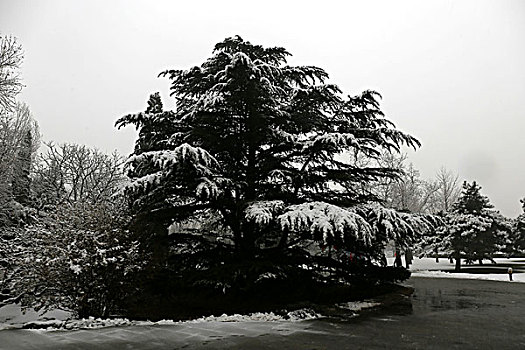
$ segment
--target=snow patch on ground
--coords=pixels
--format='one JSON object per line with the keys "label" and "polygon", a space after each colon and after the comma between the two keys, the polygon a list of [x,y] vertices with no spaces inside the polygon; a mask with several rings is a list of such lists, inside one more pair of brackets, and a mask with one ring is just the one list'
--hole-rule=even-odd
{"label": "snow patch on ground", "polygon": [[288,321],[295,322],[315,319],[323,317],[323,316],[310,309],[301,309],[289,312],[285,315],[279,315],[272,312],[266,313],[261,313],[259,312],[246,315],[235,314],[231,315],[224,314],[220,316],[209,316],[187,321],[179,322],[179,323],[192,323],[215,322],[275,322]]}
{"label": "snow patch on ground", "polygon": [[[438,271],[420,271],[416,272],[413,272],[411,276],[416,277],[439,278],[445,278],[468,279],[486,280],[497,281],[501,281],[510,282],[507,274],[478,274],[462,273],[458,273]],[[513,282],[521,283],[525,283],[525,275],[521,273],[519,274],[513,274]]]}
{"label": "snow patch on ground", "polygon": [[[321,318],[323,316],[310,309],[302,309],[289,312],[284,315],[279,315],[272,312],[266,313],[259,312],[246,315],[235,314],[231,315],[224,314],[219,316],[208,316],[186,321],[161,320],[156,322],[148,321],[134,321],[124,318],[104,319],[91,317],[87,318],[74,320],[68,318],[72,315],[62,310],[54,310],[41,315],[31,308],[24,312],[19,305],[6,305],[0,309],[0,330],[23,328],[29,329],[62,330],[93,329],[101,328],[123,326],[156,326],[191,324],[216,322],[296,322]],[[42,317],[45,316],[57,316],[57,318]]]}
{"label": "snow patch on ground", "polygon": [[375,302],[368,302],[364,301],[362,302],[350,302],[338,304],[336,305],[340,308],[345,309],[356,312],[364,309],[376,307],[382,304]]}
{"label": "snow patch on ground", "polygon": [[38,319],[40,315],[33,309],[23,310],[19,304],[9,304],[0,308],[0,324],[23,324],[27,322],[33,321]]}
{"label": "snow patch on ground", "polygon": [[[440,258],[438,263],[434,258],[415,258],[410,268],[413,277],[444,278],[473,279],[499,281],[513,283],[509,279],[507,272],[507,266],[513,266],[513,282],[525,283],[525,274],[523,271],[525,262],[525,258],[498,258],[494,259],[497,264],[493,264],[489,261],[485,260],[483,265],[474,264],[472,265],[467,265],[462,262],[462,272],[454,272],[455,264],[450,262],[448,259]],[[492,273],[471,273],[467,271],[475,269],[485,269]],[[388,264],[392,267],[394,259],[389,257]]]}
{"label": "snow patch on ground", "polygon": [[31,308],[23,309],[20,304],[10,304],[0,307],[0,330],[4,329],[17,328],[30,327],[35,324],[35,328],[41,328],[47,325],[50,327],[56,326],[65,322],[71,318],[71,313],[67,311],[58,309],[40,313]]}

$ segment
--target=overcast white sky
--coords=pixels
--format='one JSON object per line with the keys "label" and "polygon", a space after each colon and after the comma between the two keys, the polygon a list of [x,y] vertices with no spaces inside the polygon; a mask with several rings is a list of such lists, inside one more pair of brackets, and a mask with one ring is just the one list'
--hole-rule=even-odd
{"label": "overcast white sky", "polygon": [[116,119],[125,114],[144,110],[149,93],[160,91],[166,106],[174,106],[169,99],[169,81],[156,76],[167,68],[187,68],[203,62],[210,54],[215,43],[237,34],[249,41],[267,46],[283,46],[294,55],[289,63],[315,65],[325,69],[346,94],[356,94],[365,89],[375,89],[383,95],[383,110],[399,128],[416,136],[422,141],[423,147],[409,157],[425,178],[431,178],[442,165],[459,173],[461,179],[478,181],[495,206],[505,215],[515,216],[521,212],[519,201],[525,194],[525,0],[419,1],[259,1],[139,1],[124,0],[54,1],[0,0],[0,33],[17,36],[25,51],[22,73],[26,85],[19,99],[28,103],[40,125],[44,140],[83,143],[108,151],[117,150],[126,155],[132,151],[135,135],[131,127],[118,131],[113,126]]}

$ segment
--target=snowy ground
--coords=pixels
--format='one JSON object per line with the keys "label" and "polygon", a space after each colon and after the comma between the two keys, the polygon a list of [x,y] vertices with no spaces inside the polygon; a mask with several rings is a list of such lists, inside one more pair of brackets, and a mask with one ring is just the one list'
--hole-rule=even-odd
{"label": "snowy ground", "polygon": [[[32,309],[23,311],[20,306],[12,304],[0,307],[0,329],[27,328],[42,328],[51,330],[62,329],[88,329],[118,326],[134,326],[175,325],[185,323],[236,322],[294,322],[322,317],[311,310],[299,310],[291,312],[284,316],[271,313],[255,313],[248,315],[226,315],[205,317],[185,322],[177,322],[170,320],[164,320],[156,322],[142,321],[132,321],[125,319],[97,319],[93,318],[77,320],[72,319],[70,313],[62,310],[55,310],[44,313],[39,313]],[[473,279],[503,281],[510,283],[507,272],[508,266],[513,268],[513,283],[525,283],[525,258],[503,259],[496,259],[497,264],[493,264],[487,261],[482,265],[462,265],[462,271],[458,273],[454,271],[454,264],[450,263],[448,259],[439,259],[439,264],[432,258],[415,258],[410,268],[413,277],[446,278]],[[357,312],[363,309],[377,306],[377,304],[366,301],[337,305],[342,308]],[[393,257],[388,260],[389,265],[393,265]]]}
{"label": "snowy ground", "polygon": [[[43,313],[39,313],[32,309],[23,310],[18,304],[10,304],[0,308],[0,329],[35,328],[52,330],[59,329],[69,330],[78,329],[92,329],[119,326],[165,326],[172,325],[205,323],[220,322],[295,322],[320,318],[322,316],[309,309],[304,309],[292,311],[284,315],[277,315],[272,312],[266,313],[254,313],[246,315],[235,314],[231,315],[209,316],[187,321],[183,321],[163,320],[155,322],[147,321],[132,321],[124,318],[106,319],[95,318],[91,317],[86,319],[72,319],[70,313],[62,310],[54,310],[50,312]],[[340,307],[354,311],[358,311],[362,309],[376,306],[376,304],[368,302],[351,302]]]}
{"label": "snowy ground", "polygon": [[[425,277],[448,278],[470,279],[489,280],[509,282],[508,268],[512,266],[513,272],[513,282],[518,282],[525,283],[525,258],[495,259],[497,264],[493,264],[486,259],[482,265],[477,264],[467,265],[462,262],[461,271],[456,273],[454,270],[455,264],[450,263],[448,259],[439,258],[439,263],[436,263],[434,258],[415,258],[410,268],[413,277]],[[389,266],[393,264],[394,258],[388,259]]]}

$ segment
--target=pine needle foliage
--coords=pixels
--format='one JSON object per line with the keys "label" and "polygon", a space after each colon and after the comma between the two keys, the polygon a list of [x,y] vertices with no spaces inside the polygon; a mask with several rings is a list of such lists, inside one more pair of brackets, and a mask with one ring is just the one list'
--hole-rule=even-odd
{"label": "pine needle foliage", "polygon": [[[270,253],[282,256],[300,256],[308,271],[321,264],[314,256],[324,256],[338,267],[347,264],[349,254],[358,254],[367,265],[380,260],[385,243],[391,238],[405,245],[422,230],[432,226],[432,220],[423,216],[398,213],[373,204],[376,199],[372,192],[363,192],[363,184],[387,177],[395,178],[400,172],[386,167],[357,167],[348,154],[377,158],[385,151],[398,153],[403,146],[416,148],[421,145],[416,138],[397,129],[380,109],[378,92],[368,90],[354,96],[344,96],[339,88],[328,81],[328,75],[323,69],[313,66],[291,66],[286,62],[290,54],[284,48],[255,45],[236,36],[216,44],[212,54],[204,63],[186,70],[167,70],[159,75],[171,80],[171,96],[177,101],[174,111],[164,111],[158,93],[151,96],[146,111],[121,117],[115,124],[118,128],[133,124],[139,133],[134,152],[126,164],[132,183],[124,190],[134,210],[134,228],[149,237],[165,237],[158,254],[170,255],[164,243],[185,241],[189,234],[200,247],[214,245],[232,251],[234,261],[253,261]],[[198,221],[203,216],[215,218],[217,225],[213,230],[202,221],[200,226],[185,224]],[[179,248],[178,262],[182,251],[196,252]],[[172,234],[166,239],[169,225]],[[298,261],[289,264],[299,266]]]}
{"label": "pine needle foliage", "polygon": [[457,201],[453,204],[451,212],[444,214],[443,224],[436,230],[436,234],[428,240],[429,251],[437,251],[444,252],[456,260],[456,271],[461,269],[461,259],[465,259],[468,264],[477,260],[481,263],[485,259],[492,259],[495,253],[505,252],[509,243],[509,234],[511,230],[511,222],[494,209],[488,198],[481,193],[481,187],[475,182],[469,183],[464,181],[462,192]]}

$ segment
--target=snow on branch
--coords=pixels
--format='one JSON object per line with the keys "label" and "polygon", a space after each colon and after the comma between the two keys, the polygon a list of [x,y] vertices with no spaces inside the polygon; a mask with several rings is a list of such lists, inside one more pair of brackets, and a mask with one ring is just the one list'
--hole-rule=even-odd
{"label": "snow on branch", "polygon": [[198,100],[195,104],[195,110],[206,110],[213,109],[218,106],[224,103],[224,98],[221,93],[221,89],[226,85],[223,83],[219,83],[215,85],[210,90],[201,96],[200,96]]}
{"label": "snow on branch", "polygon": [[196,187],[196,193],[197,197],[200,197],[208,199],[211,198],[217,198],[220,192],[218,187],[216,183],[207,178],[203,178],[201,183]]}
{"label": "snow on branch", "polygon": [[278,217],[279,222],[283,230],[294,231],[308,231],[313,234],[317,233],[321,233],[325,242],[330,238],[337,236],[344,240],[345,233],[349,233],[362,240],[367,244],[370,244],[373,233],[371,226],[367,223],[363,217],[353,211],[323,202],[311,202],[297,205],[293,205],[288,207],[286,212]]}
{"label": "snow on branch", "polygon": [[284,202],[280,200],[273,200],[271,201],[257,201],[250,204],[245,210],[245,218],[249,221],[255,222],[258,226],[266,226],[273,220],[276,213],[281,212],[284,208]]}
{"label": "snow on branch", "polygon": [[452,233],[460,233],[462,237],[467,237],[474,234],[488,230],[491,226],[493,222],[493,218],[488,216],[481,216],[473,214],[454,214],[456,215],[451,215],[447,227],[444,229],[448,229]]}
{"label": "snow on branch", "polygon": [[321,135],[317,135],[312,139],[306,142],[306,147],[322,147],[323,149],[327,147],[336,149],[353,147],[358,148],[360,147],[359,141],[355,137],[352,133],[326,133]]}
{"label": "snow on branch", "polygon": [[140,193],[149,191],[156,187],[161,183],[162,179],[162,172],[154,172],[156,173],[148,174],[136,179],[132,182],[126,185],[121,191],[127,191],[131,193]]}
{"label": "snow on branch", "polygon": [[[201,175],[211,177],[213,168],[218,168],[218,163],[216,159],[205,150],[199,147],[194,147],[186,143],[172,150],[154,151],[146,152],[136,155],[131,156],[127,161],[126,166],[130,173],[135,173],[136,179],[123,189],[132,193],[147,192],[160,185],[167,176],[181,164],[191,164]],[[217,186],[208,179],[208,184],[204,180],[197,189],[197,193],[209,197],[217,195]]]}
{"label": "snow on branch", "polygon": [[369,223],[377,233],[386,235],[386,239],[392,239],[398,242],[405,242],[410,240],[416,236],[430,231],[434,229],[438,223],[433,217],[416,214],[400,212],[394,209],[386,208],[376,204],[369,204],[356,209],[361,212]]}
{"label": "snow on branch", "polygon": [[232,185],[232,180],[227,178],[221,177],[210,177],[212,178],[205,177],[201,177],[201,182],[197,185],[196,190],[196,196],[202,199],[207,200],[212,199],[216,199],[224,193],[224,189],[228,186]]}
{"label": "snow on branch", "polygon": [[266,180],[269,183],[273,184],[277,184],[292,183],[292,179],[291,172],[286,170],[275,169],[270,171],[269,170]]}
{"label": "snow on branch", "polygon": [[276,128],[271,130],[272,134],[272,137],[277,141],[288,143],[294,143],[298,141],[298,136],[287,132],[278,128]]}
{"label": "snow on branch", "polygon": [[212,155],[205,150],[199,147],[194,147],[186,143],[185,143],[172,150],[155,151],[145,152],[138,155],[134,155],[129,158],[127,162],[128,169],[134,170],[134,166],[144,163],[151,164],[161,171],[171,170],[173,168],[177,165],[183,163],[189,163],[204,166],[210,168],[214,168],[218,167],[218,162]]}

